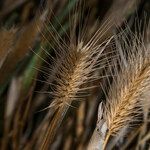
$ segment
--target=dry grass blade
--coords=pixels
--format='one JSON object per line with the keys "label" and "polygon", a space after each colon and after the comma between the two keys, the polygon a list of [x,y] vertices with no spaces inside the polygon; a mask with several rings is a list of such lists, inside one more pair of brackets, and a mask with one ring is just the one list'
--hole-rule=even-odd
{"label": "dry grass blade", "polygon": [[114,0],[112,5],[108,12],[107,13],[106,18],[112,14],[116,16],[115,20],[117,25],[120,26],[129,14],[130,13],[131,13],[136,10],[136,9],[140,2],[139,0],[131,0],[133,1],[127,0]]}
{"label": "dry grass blade", "polygon": [[1,67],[4,62],[6,58],[10,52],[12,48],[15,36],[16,31],[17,30],[13,28],[9,30],[3,29],[1,29],[0,34],[0,38],[1,36],[0,41],[0,69]]}
{"label": "dry grass blade", "polygon": [[9,91],[8,95],[7,104],[5,115],[4,130],[4,135],[1,147],[3,149],[7,149],[7,147],[9,139],[8,135],[11,127],[11,122],[12,124],[13,117],[15,110],[16,106],[20,91],[20,86],[21,84],[20,79],[18,79],[14,78],[12,81]]}
{"label": "dry grass blade", "polygon": [[[22,5],[28,0],[20,0],[22,1],[18,0],[14,2],[14,1],[9,2],[11,1],[7,1],[4,3],[4,7],[0,13],[0,20],[5,16],[15,9],[21,5]],[[6,8],[7,6],[7,10]]]}

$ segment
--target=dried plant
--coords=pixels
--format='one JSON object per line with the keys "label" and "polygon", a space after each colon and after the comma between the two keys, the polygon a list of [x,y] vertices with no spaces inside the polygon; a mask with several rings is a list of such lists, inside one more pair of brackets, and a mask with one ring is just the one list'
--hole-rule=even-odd
{"label": "dried plant", "polygon": [[[111,137],[116,136],[123,137],[126,135],[129,128],[134,126],[139,123],[144,112],[143,113],[143,108],[147,107],[148,104],[149,106],[149,102],[147,98],[149,90],[150,90],[150,52],[149,48],[144,46],[143,39],[138,38],[136,35],[134,35],[130,37],[132,37],[133,44],[128,41],[122,42],[124,44],[120,45],[117,41],[116,46],[116,48],[119,52],[121,57],[118,62],[119,66],[118,70],[118,65],[114,65],[113,70],[114,74],[114,76],[112,72],[113,79],[113,83],[110,87],[109,92],[107,96],[106,103],[104,106],[105,109],[103,117],[103,120],[107,129],[106,135],[104,139],[103,148],[104,149],[105,149],[107,144]],[[125,39],[122,36],[121,39]]]}
{"label": "dried plant", "polygon": [[[49,126],[45,137],[41,149],[47,149],[49,144],[50,144],[57,129],[68,109],[72,104],[73,101],[79,101],[85,98],[87,93],[86,91],[92,88],[97,87],[91,84],[91,86],[87,86],[87,84],[97,80],[102,77],[97,76],[95,73],[96,71],[105,67],[105,64],[102,63],[103,53],[104,49],[109,45],[112,38],[111,38],[99,44],[99,42],[104,33],[107,32],[107,24],[102,27],[97,30],[97,31],[90,39],[87,43],[84,40],[82,36],[78,38],[77,38],[73,35],[77,33],[75,33],[75,30],[71,31],[72,36],[71,34],[70,42],[69,44],[63,43],[56,52],[56,56],[57,60],[54,60],[54,63],[51,70],[49,71],[54,75],[54,80],[52,83],[48,83],[52,88],[53,89],[50,93],[53,97],[53,101],[50,105],[49,108],[53,107],[56,111],[56,113]],[[73,28],[74,30],[75,28],[75,22]]]}
{"label": "dried plant", "polygon": [[[150,4],[149,0],[105,0],[80,0],[41,0],[37,1],[33,0],[2,0],[0,3],[0,66],[0,149],[5,150],[9,149],[16,150],[49,149],[54,150],[61,149],[68,150],[72,149],[81,150],[87,149],[91,150],[102,149],[136,149],[147,150],[149,147],[150,106],[149,101],[150,76],[149,39],[150,27],[145,25],[149,16],[145,19],[144,11],[149,12]],[[143,19],[137,24],[135,16],[139,16],[137,20]],[[123,20],[127,20],[127,27]],[[98,108],[98,118],[96,117]],[[133,27],[136,23],[136,28]],[[96,123],[96,128],[94,129]]]}

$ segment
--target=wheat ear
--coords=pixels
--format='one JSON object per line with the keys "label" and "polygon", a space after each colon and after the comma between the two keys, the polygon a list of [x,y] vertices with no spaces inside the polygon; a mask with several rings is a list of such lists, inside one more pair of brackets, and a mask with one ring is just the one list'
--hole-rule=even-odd
{"label": "wheat ear", "polygon": [[[49,108],[53,107],[56,111],[54,117],[51,121],[45,136],[41,145],[41,149],[47,149],[49,145],[52,141],[53,140],[57,130],[68,109],[72,104],[73,101],[78,101],[82,99],[86,96],[84,91],[97,87],[94,85],[90,84],[91,86],[86,87],[87,83],[90,83],[99,79],[100,77],[95,74],[95,70],[96,71],[105,67],[105,66],[102,62],[104,57],[103,53],[104,49],[108,46],[111,41],[113,37],[109,38],[102,43],[100,45],[99,42],[106,31],[107,33],[108,25],[109,24],[105,24],[102,28],[98,29],[96,33],[92,36],[88,42],[83,41],[83,39],[77,38],[74,36],[75,39],[68,44],[64,43],[63,44],[64,48],[60,47],[62,48],[56,52],[56,58],[57,58],[54,62],[53,68],[51,68],[51,72],[55,71],[55,75],[54,79],[55,79],[52,83],[48,83],[51,85],[52,89],[53,90],[49,93],[53,96],[53,101],[50,105]],[[55,70],[55,65],[56,65],[59,64],[61,65],[57,66],[57,70]]]}
{"label": "wheat ear", "polygon": [[140,114],[141,116],[143,112],[142,107],[143,109],[143,103],[142,102],[150,89],[150,49],[145,47],[144,44],[141,39],[139,39],[134,34],[133,40],[133,44],[129,44],[125,43],[124,50],[122,50],[120,46],[118,47],[119,51],[127,52],[127,57],[121,55],[123,58],[119,61],[120,67],[120,71],[118,71],[117,67],[114,69],[117,76],[114,80],[112,85],[106,102],[104,115],[104,119],[106,122],[108,130],[106,134],[103,146],[103,149],[105,149],[108,142],[111,136],[114,136],[118,134],[123,128],[127,126],[130,127],[131,123],[135,123],[139,120]]}

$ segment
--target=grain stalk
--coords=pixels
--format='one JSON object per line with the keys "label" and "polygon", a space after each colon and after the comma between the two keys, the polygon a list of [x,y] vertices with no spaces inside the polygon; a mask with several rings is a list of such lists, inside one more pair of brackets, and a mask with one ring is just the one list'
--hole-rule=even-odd
{"label": "grain stalk", "polygon": [[87,90],[97,87],[97,86],[91,84],[87,88],[87,84],[97,80],[101,78],[94,73],[106,66],[102,63],[103,59],[106,54],[103,54],[105,49],[110,43],[113,37],[111,37],[106,40],[100,41],[105,34],[111,26],[110,23],[113,23],[110,21],[106,21],[104,25],[96,31],[94,35],[90,39],[87,43],[82,36],[81,31],[79,37],[76,37],[76,17],[73,23],[73,27],[71,33],[70,42],[66,43],[60,38],[59,42],[57,38],[55,40],[58,45],[57,51],[55,50],[56,55],[56,59],[52,59],[54,63],[51,69],[50,67],[49,69],[51,73],[50,75],[54,74],[54,81],[48,84],[51,86],[51,92],[48,93],[53,97],[53,101],[48,108],[54,107],[55,111],[55,114],[48,127],[46,131],[46,135],[43,140],[40,149],[48,149],[49,145],[51,144],[53,140],[57,130],[70,106],[72,107],[72,102],[81,100],[85,98],[85,94]]}
{"label": "grain stalk", "polygon": [[[104,115],[104,119],[107,125],[108,130],[105,137],[103,145],[103,149],[106,149],[108,142],[112,136],[118,135],[126,126],[127,128],[121,136],[124,136],[126,133],[128,128],[131,127],[140,121],[140,116],[143,115],[143,109],[148,103],[146,104],[142,102],[148,100],[145,100],[147,94],[150,89],[150,50],[149,48],[144,46],[144,44],[141,39],[137,38],[138,37],[134,35],[133,40],[133,44],[127,45],[127,42],[123,50],[118,48],[122,47],[117,47],[121,53],[122,50],[123,54],[121,60],[119,60],[120,71],[119,72],[116,66],[115,71],[114,71],[117,76],[113,78],[113,83],[110,89],[106,102]],[[128,58],[125,55],[125,50],[127,53]]]}

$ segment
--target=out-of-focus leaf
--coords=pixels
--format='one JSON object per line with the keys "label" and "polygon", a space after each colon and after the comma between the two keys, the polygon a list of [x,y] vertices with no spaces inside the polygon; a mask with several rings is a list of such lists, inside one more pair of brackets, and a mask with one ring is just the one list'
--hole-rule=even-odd
{"label": "out-of-focus leaf", "polygon": [[73,0],[69,1],[69,2],[61,12],[52,22],[53,22],[53,25],[57,30],[59,26],[59,22],[60,24],[64,18],[68,15],[73,8],[75,8],[75,4],[78,2],[76,0]]}
{"label": "out-of-focus leaf", "polygon": [[10,0],[12,1],[7,0],[6,2],[5,0],[4,6],[0,13],[0,20],[12,11],[18,7],[24,4],[27,0],[14,0],[16,1],[12,0],[14,1]]}
{"label": "out-of-focus leaf", "polygon": [[107,17],[113,15],[114,15],[114,16],[116,23],[118,26],[122,24],[122,23],[126,18],[127,17],[132,13],[134,12],[140,2],[139,0],[131,0],[133,1],[129,0],[114,0],[112,5],[110,9],[107,14]]}
{"label": "out-of-focus leaf", "polygon": [[36,40],[38,34],[43,24],[44,20],[43,17],[44,19],[43,15],[40,17],[35,19],[29,24],[24,27],[21,30],[18,36],[15,40],[13,44],[15,44],[14,45],[11,51],[7,57],[0,70],[0,85],[3,85],[9,76],[15,68],[18,62],[22,60],[26,54],[30,51],[30,47],[32,47]]}
{"label": "out-of-focus leaf", "polygon": [[21,85],[20,79],[18,79],[14,78],[11,83],[11,86],[10,86],[8,94],[6,111],[5,117],[8,118],[12,115],[13,112],[16,105],[17,100],[18,100],[19,95],[20,91],[19,93]]}
{"label": "out-of-focus leaf", "polygon": [[12,47],[14,40],[16,31],[17,30],[13,28],[9,30],[4,29],[0,30],[0,69],[2,65],[8,55],[12,49]]}
{"label": "out-of-focus leaf", "polygon": [[41,58],[43,54],[43,50],[39,47],[36,53],[36,55],[34,55],[29,64],[24,72],[22,76],[23,76],[22,81],[22,86],[24,95],[25,94],[25,92],[26,94],[29,89],[34,80],[34,77],[35,79],[38,72],[35,68],[34,70],[35,66],[37,68],[41,65],[42,61],[39,57],[40,56]]}

